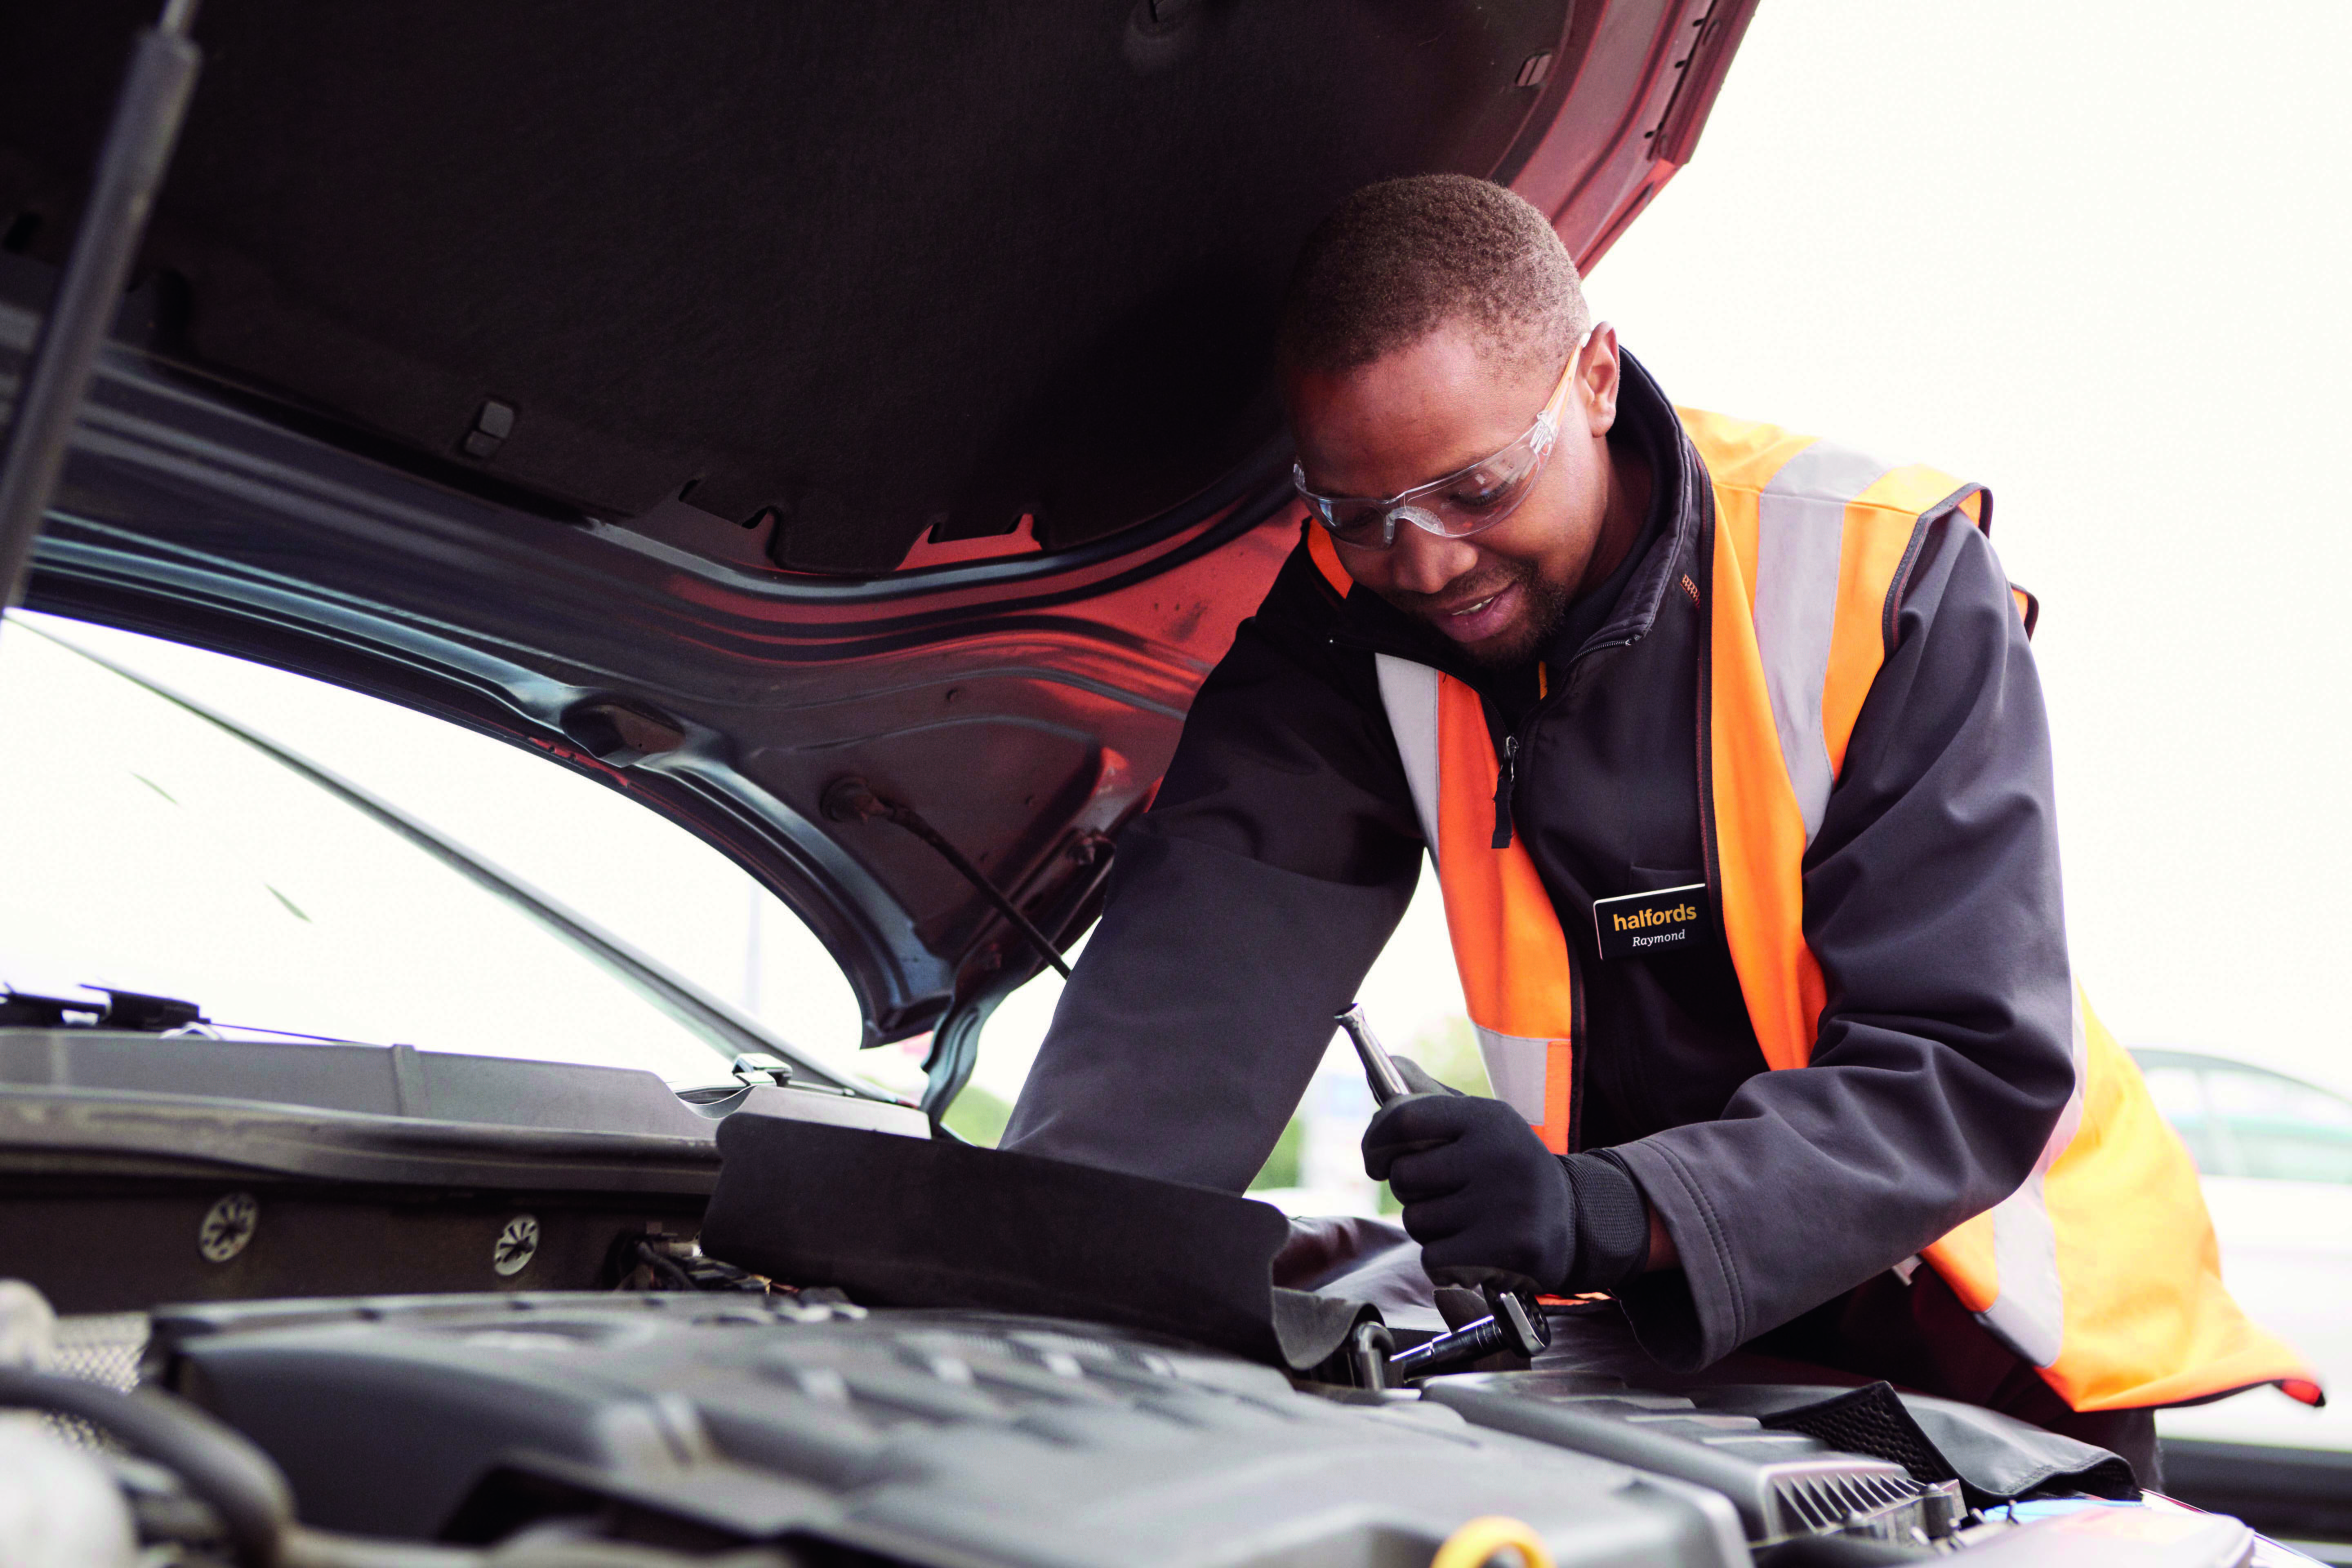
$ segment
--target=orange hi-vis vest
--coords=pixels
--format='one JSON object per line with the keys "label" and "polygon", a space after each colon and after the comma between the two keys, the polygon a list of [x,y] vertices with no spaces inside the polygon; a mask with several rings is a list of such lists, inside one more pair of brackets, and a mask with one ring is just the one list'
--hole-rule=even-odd
{"label": "orange hi-vis vest", "polygon": [[[1767,426],[1677,409],[1712,482],[1705,687],[1711,888],[1750,1021],[1770,1069],[1807,1066],[1826,998],[1821,969],[1804,937],[1801,860],[1821,823],[1856,721],[1893,639],[1901,582],[1932,521],[1957,512],[1981,525],[1987,498],[1980,489],[1925,467],[1890,468],[1854,452]],[[2075,1089],[2032,1173],[2015,1193],[1927,1247],[1922,1254],[1987,1330],[2034,1366],[2073,1409],[2087,1411],[2184,1403],[2268,1382],[2316,1404],[2318,1385],[2293,1352],[2245,1318],[2220,1280],[2218,1248],[2192,1161],[2154,1105],[2136,1066],[2101,1025],[2076,987],[2072,1037]],[[1377,655],[1380,689],[1439,879],[1460,978],[1492,1086],[1557,1152],[1567,1152],[1580,1012],[1577,978],[1559,919],[1523,840],[1493,846],[1498,765],[1478,694],[1461,680],[1405,658]],[[1310,526],[1310,553],[1341,594],[1350,584],[1326,536]]]}

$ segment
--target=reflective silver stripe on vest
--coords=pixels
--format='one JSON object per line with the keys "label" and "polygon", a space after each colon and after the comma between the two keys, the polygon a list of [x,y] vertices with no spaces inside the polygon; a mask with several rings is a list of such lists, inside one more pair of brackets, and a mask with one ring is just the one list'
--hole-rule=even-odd
{"label": "reflective silver stripe on vest", "polygon": [[1787,772],[1803,818],[1809,846],[1820,827],[1833,779],[1823,728],[1822,703],[1837,607],[1845,507],[1887,471],[1885,464],[1850,449],[1818,440],[1787,461],[1760,493],[1754,625],[1768,695]]}
{"label": "reflective silver stripe on vest", "polygon": [[1438,857],[1439,704],[1440,673],[1433,668],[1390,654],[1374,655],[1381,693],[1433,863]]}
{"label": "reflective silver stripe on vest", "polygon": [[[1391,655],[1375,655],[1380,690],[1433,862],[1438,858],[1439,739],[1438,710],[1441,675],[1433,668]],[[1473,1027],[1494,1096],[1516,1109],[1532,1125],[1541,1125],[1544,1116],[1550,1040],[1504,1035],[1473,1020]]]}
{"label": "reflective silver stripe on vest", "polygon": [[2080,1130],[2084,1111],[2083,1087],[2087,1076],[2087,1040],[2080,992],[2073,994],[2071,1048],[2074,1087],[2027,1182],[1993,1209],[1996,1297],[1976,1318],[2020,1356],[2044,1369],[2054,1364],[2063,1350],[2064,1295],[2053,1227],[2046,1206],[2045,1180],[2049,1171]]}
{"label": "reflective silver stripe on vest", "polygon": [[1546,1084],[1551,1041],[1505,1035],[1473,1022],[1473,1026],[1494,1097],[1511,1106],[1531,1125],[1540,1127],[1545,1118]]}

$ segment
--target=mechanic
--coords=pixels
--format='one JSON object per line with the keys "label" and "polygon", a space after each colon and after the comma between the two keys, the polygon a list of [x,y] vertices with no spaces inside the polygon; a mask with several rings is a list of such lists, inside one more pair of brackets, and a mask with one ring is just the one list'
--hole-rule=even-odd
{"label": "mechanic", "polygon": [[1201,689],[1154,806],[1123,835],[1108,910],[1068,986],[1004,1142],[1025,1152],[1239,1191],[1261,1167],[1432,854],[1468,1005],[1496,1099],[1423,1092],[1383,1107],[1363,1136],[1367,1171],[1390,1182],[1430,1279],[1613,1295],[1633,1376],[1769,1354],[1989,1405],[2116,1449],[2154,1479],[2153,1407],[2270,1381],[2317,1398],[2293,1352],[2245,1321],[2222,1289],[2194,1168],[2072,983],[2063,937],[2049,738],[2021,609],[1987,541],[1983,489],[1763,426],[1677,409],[1588,310],[1571,258],[1538,210],[1486,181],[1437,175],[1374,184],[1348,198],[1307,241],[1284,307],[1276,353],[1310,524],[1260,607]]}

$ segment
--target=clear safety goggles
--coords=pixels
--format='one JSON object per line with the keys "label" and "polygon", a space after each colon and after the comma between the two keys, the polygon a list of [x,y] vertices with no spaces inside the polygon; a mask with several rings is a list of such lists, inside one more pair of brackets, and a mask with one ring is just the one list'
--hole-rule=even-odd
{"label": "clear safety goggles", "polygon": [[1524,435],[1492,455],[1444,477],[1382,500],[1324,495],[1309,489],[1302,465],[1294,462],[1293,483],[1315,520],[1339,542],[1362,549],[1391,548],[1401,520],[1441,538],[1465,538],[1501,523],[1516,510],[1532,489],[1557,441],[1559,411],[1574,380],[1584,346],[1592,335],[1590,330],[1579,341],[1549,399]]}

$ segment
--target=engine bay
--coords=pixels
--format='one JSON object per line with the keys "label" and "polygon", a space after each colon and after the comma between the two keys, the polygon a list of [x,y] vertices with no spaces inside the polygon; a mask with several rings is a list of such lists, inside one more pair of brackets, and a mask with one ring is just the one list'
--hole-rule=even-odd
{"label": "engine bay", "polygon": [[[86,1389],[194,1431],[199,1461],[87,1405],[77,1412],[142,1455],[182,1453],[177,1470],[109,1447],[78,1450],[114,1464],[150,1562],[924,1563],[1423,1563],[1473,1520],[1516,1521],[1558,1564],[1861,1563],[1961,1557],[1990,1567],[2095,1562],[2229,1568],[2275,1551],[2239,1522],[2147,1499],[2048,1498],[1979,1506],[1967,1484],[1731,1411],[1758,1393],[1734,1385],[1682,1396],[1614,1388],[1539,1369],[1436,1377],[1418,1388],[1370,1391],[1310,1383],[1235,1357],[1129,1331],[1008,1313],[862,1309],[828,1292],[749,1289],[289,1300],[181,1308],[117,1321],[110,1366],[81,1342]],[[291,1518],[275,1546],[256,1547],[236,1492],[257,1471],[282,1478]],[[142,1394],[116,1394],[97,1379],[122,1380],[134,1334]]]}
{"label": "engine bay", "polygon": [[910,1110],[761,1067],[677,1093],[649,1075],[414,1052],[52,1029],[0,1030],[0,1151],[13,1179],[0,1215],[0,1558],[47,1532],[81,1544],[27,1563],[410,1565],[511,1564],[1405,1564],[1476,1563],[1516,1542],[1528,1564],[1861,1563],[1961,1556],[1984,1563],[2142,1563],[2202,1568],[2290,1559],[2239,1522],[2141,1494],[2120,1459],[1988,1413],[1869,1387],[1692,1384],[1644,1388],[1548,1360],[1539,1340],[1475,1359],[1362,1301],[1276,1287],[1268,1270],[1288,1231],[1275,1210],[1245,1199],[961,1145]]}

